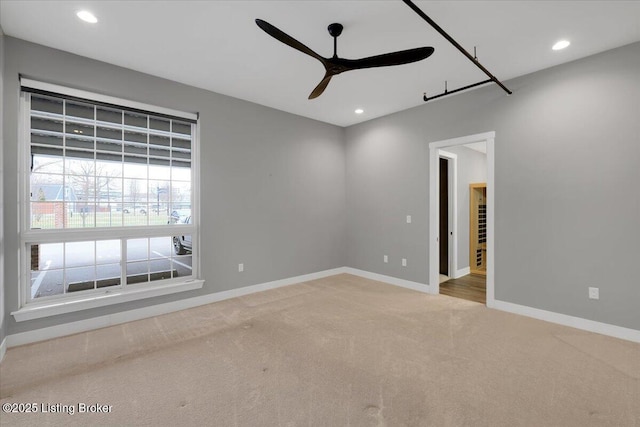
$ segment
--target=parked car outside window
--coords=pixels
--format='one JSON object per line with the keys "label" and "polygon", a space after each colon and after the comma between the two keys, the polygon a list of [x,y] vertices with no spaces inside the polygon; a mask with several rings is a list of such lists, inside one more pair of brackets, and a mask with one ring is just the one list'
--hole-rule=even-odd
{"label": "parked car outside window", "polygon": [[[173,236],[173,242],[174,250],[177,255],[183,255],[187,253],[192,251],[192,235],[183,235],[181,236]],[[187,216],[181,223],[187,224],[191,224],[191,216]]]}
{"label": "parked car outside window", "polygon": [[147,213],[147,208],[143,206],[135,206],[131,207],[125,207],[121,210],[126,214],[135,212],[144,215],[148,214]]}

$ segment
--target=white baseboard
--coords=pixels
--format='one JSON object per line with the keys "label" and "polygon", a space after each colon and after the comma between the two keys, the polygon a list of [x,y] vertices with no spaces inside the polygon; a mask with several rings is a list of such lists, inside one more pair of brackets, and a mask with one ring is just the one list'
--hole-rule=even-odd
{"label": "white baseboard", "polygon": [[604,323],[544,310],[503,301],[495,300],[492,308],[545,321],[613,337],[638,343],[640,343],[640,330],[632,329]]}
{"label": "white baseboard", "polygon": [[397,278],[348,267],[345,267],[345,273],[351,274],[366,278],[373,280],[379,281],[425,293],[431,293],[431,289],[428,284],[424,284],[407,280]]}
{"label": "white baseboard", "polygon": [[1,363],[6,353],[7,347],[7,337],[5,337],[0,344],[0,361]]}
{"label": "white baseboard", "polygon": [[466,268],[459,269],[453,274],[455,274],[454,279],[457,278],[459,278],[470,274],[470,267],[464,267]]}
{"label": "white baseboard", "polygon": [[338,274],[345,273],[345,267],[339,268],[288,278],[226,291],[218,292],[196,297],[141,308],[59,325],[8,335],[3,342],[3,348],[17,346],[78,333],[147,318],[233,298],[267,290],[318,279]]}

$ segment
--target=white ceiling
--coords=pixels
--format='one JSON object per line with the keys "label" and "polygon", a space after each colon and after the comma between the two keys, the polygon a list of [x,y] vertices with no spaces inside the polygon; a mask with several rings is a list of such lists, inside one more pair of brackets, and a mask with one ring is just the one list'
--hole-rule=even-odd
{"label": "white ceiling", "polygon": [[[484,74],[401,1],[147,1],[24,1],[0,0],[0,24],[7,35],[41,44],[341,126],[346,126],[423,104],[422,95],[425,90],[430,96],[441,92],[447,79],[450,90],[486,79]],[[508,79],[640,40],[640,1],[415,1],[417,5],[470,52],[477,46],[479,61],[501,80]],[[324,70],[319,62],[275,40],[256,26],[255,18],[264,19],[324,56],[332,56],[332,40],[325,29],[329,23],[340,22],[346,27],[338,42],[338,56],[352,59],[421,46],[433,46],[436,52],[429,58],[414,64],[349,72],[334,77],[324,94],[312,101],[306,98],[323,76]],[[93,12],[100,21],[94,25],[81,22],[74,13],[82,8]],[[551,51],[552,44],[563,37],[573,43],[564,51]],[[365,114],[354,115],[355,108],[364,108]]]}

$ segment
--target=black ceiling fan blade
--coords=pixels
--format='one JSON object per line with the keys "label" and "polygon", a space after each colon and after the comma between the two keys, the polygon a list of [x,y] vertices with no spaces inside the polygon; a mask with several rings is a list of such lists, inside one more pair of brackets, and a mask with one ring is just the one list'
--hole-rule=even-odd
{"label": "black ceiling fan blade", "polygon": [[416,62],[424,59],[432,55],[434,51],[434,47],[422,47],[390,53],[354,60],[339,59],[343,65],[352,70],[377,67],[401,65]]}
{"label": "black ceiling fan blade", "polygon": [[308,47],[271,24],[261,19],[255,19],[256,24],[264,31],[272,37],[285,44],[320,61],[323,65],[326,71],[325,76],[309,95],[308,99],[315,99],[323,93],[333,76],[351,70],[407,64],[419,61],[432,55],[434,51],[434,47],[423,47],[394,52],[355,60],[347,59],[337,57],[336,50],[337,37],[342,33],[343,25],[336,23],[329,25],[328,30],[330,34],[334,39],[334,56],[330,58],[324,58]]}
{"label": "black ceiling fan blade", "polygon": [[327,72],[324,77],[321,81],[314,89],[309,96],[308,99],[314,99],[321,95],[323,93],[334,74]]}
{"label": "black ceiling fan blade", "polygon": [[281,42],[291,47],[317,59],[324,63],[325,59],[309,48],[300,42],[277,28],[266,21],[259,19],[254,20],[258,26],[265,32]]}

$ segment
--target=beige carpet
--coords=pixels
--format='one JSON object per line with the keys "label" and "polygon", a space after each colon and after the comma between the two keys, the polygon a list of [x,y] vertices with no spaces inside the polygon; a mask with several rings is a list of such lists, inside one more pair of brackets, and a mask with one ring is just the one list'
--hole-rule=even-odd
{"label": "beige carpet", "polygon": [[[640,345],[489,309],[479,304],[444,296],[431,296],[350,275],[340,275],[161,316],[54,340],[10,349],[0,368],[0,394],[2,403],[25,402],[72,405],[77,413],[1,414],[2,426],[82,426],[87,425],[128,426],[576,426],[640,426]],[[112,405],[110,414],[77,414],[78,403]]]}

